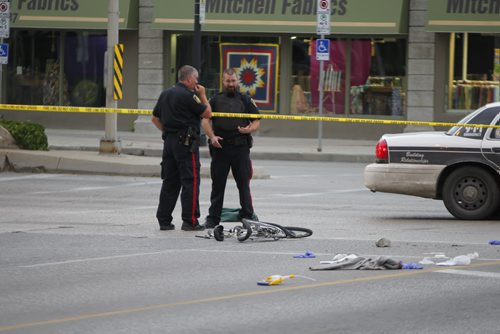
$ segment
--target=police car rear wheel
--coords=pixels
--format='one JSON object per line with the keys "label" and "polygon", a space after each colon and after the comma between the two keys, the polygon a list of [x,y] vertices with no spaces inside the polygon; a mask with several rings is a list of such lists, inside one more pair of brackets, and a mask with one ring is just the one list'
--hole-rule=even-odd
{"label": "police car rear wheel", "polygon": [[499,185],[492,175],[485,170],[477,167],[463,167],[452,172],[445,181],[443,189],[443,202],[450,213],[458,219],[473,220],[479,220],[486,219],[492,216],[496,210],[500,196]]}

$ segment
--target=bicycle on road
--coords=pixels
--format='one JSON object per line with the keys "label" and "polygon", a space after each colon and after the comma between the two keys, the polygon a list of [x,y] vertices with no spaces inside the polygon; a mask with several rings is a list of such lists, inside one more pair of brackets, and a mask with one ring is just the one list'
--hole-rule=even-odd
{"label": "bicycle on road", "polygon": [[219,225],[215,227],[212,233],[214,238],[218,241],[222,241],[226,238],[236,237],[238,241],[242,242],[248,239],[253,240],[264,240],[268,239],[272,240],[276,240],[288,238],[292,239],[308,237],[313,234],[311,229],[300,227],[282,226],[276,223],[264,222],[243,218],[241,221],[243,226],[237,226],[233,228],[227,229],[222,225]]}

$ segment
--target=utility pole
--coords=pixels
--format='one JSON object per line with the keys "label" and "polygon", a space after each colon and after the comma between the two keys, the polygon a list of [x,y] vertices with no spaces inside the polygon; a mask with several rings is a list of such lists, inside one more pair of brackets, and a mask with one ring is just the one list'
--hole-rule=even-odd
{"label": "utility pole", "polygon": [[[320,35],[320,39],[316,41],[316,59],[319,60],[319,75],[320,73],[319,82],[319,116],[323,117],[324,81],[324,60],[329,60],[330,40],[325,40],[325,35],[330,35],[330,18],[331,14],[330,7],[330,0],[319,0],[317,4],[317,34]],[[318,124],[318,144],[317,151],[322,153],[323,122],[319,119]]]}
{"label": "utility pole", "polygon": [[[113,65],[114,61],[114,46],[118,44],[119,36],[119,0],[108,0],[108,17],[107,40],[107,57],[106,62],[107,66],[106,81],[106,108],[117,109],[117,102],[113,97],[114,89],[113,81],[114,79],[114,69]],[[105,113],[105,136],[101,139],[99,152],[104,153],[119,154],[121,151],[121,143],[117,136],[117,113]]]}
{"label": "utility pole", "polygon": [[[204,0],[199,0],[195,0],[194,15],[194,27],[193,48],[193,52],[192,56],[193,62],[192,66],[198,70],[200,76],[201,78],[201,25],[204,21],[205,5]],[[207,145],[206,135],[202,127],[199,132],[201,137],[200,144],[202,147]],[[203,1],[203,6],[202,10],[200,3]],[[203,21],[200,14],[201,12],[203,15]]]}
{"label": "utility pole", "polygon": [[201,35],[200,12],[200,0],[195,0],[194,15],[194,29],[193,48],[193,52],[192,56],[193,60],[193,67],[197,69],[201,73]]}

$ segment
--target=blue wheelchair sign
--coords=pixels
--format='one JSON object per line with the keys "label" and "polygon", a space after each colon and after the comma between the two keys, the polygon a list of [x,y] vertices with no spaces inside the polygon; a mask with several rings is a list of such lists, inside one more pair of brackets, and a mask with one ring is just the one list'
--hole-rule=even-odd
{"label": "blue wheelchair sign", "polygon": [[8,57],[9,45],[6,43],[0,43],[0,64],[7,64],[8,62]]}
{"label": "blue wheelchair sign", "polygon": [[324,60],[328,61],[329,60],[330,50],[330,40],[328,39],[317,39],[316,42],[316,60]]}

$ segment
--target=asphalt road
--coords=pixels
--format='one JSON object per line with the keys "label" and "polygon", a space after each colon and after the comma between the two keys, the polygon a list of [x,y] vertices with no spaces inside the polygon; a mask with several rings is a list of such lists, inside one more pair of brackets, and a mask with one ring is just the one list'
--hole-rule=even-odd
{"label": "asphalt road", "polygon": [[[405,333],[497,333],[500,326],[500,246],[490,246],[487,241],[500,238],[500,221],[466,222],[453,219],[441,202],[404,196],[370,193],[362,184],[362,164],[279,162],[257,161],[271,172],[271,179],[252,181],[254,205],[261,220],[314,229],[314,235],[306,239],[240,243],[232,238],[221,242],[194,237],[202,232],[158,231],[154,217],[160,185],[158,179],[81,175],[0,173],[0,332],[25,333]],[[353,253],[366,257],[387,256],[406,263],[441,254],[451,257],[475,252],[480,256],[467,266],[443,267],[427,264],[423,270],[343,271],[310,271],[309,267],[340,253]],[[278,286],[260,287],[256,282],[271,274],[294,274],[298,276]],[[237,192],[233,182],[229,180],[225,207],[238,207]],[[201,191],[201,208],[203,216],[207,212],[210,182],[204,178]],[[393,241],[390,248],[377,248],[374,243],[382,236]],[[317,257],[313,259],[297,259],[292,256],[312,250]],[[179,207],[174,216],[180,217]]]}

